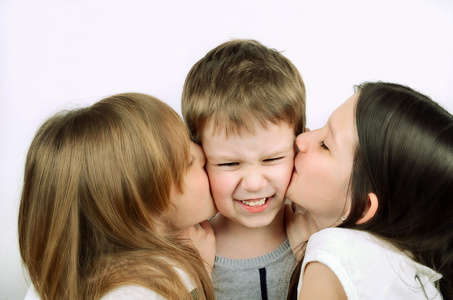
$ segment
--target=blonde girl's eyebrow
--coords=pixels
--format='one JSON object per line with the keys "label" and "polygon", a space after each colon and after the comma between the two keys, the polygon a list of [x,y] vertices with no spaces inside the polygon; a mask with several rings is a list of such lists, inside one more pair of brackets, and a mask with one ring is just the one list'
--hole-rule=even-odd
{"label": "blonde girl's eyebrow", "polygon": [[196,159],[194,155],[191,154],[191,158],[189,164],[189,166],[192,166],[194,163]]}

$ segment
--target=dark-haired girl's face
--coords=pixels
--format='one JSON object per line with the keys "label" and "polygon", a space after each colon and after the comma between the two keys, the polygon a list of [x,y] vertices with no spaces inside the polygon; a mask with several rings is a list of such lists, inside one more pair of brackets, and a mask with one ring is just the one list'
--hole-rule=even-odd
{"label": "dark-haired girl's face", "polygon": [[355,125],[354,109],[357,99],[357,94],[355,94],[333,112],[325,126],[319,129],[304,133],[298,136],[296,141],[299,151],[295,158],[295,166],[291,182],[287,191],[287,198],[298,204],[311,213],[320,229],[341,224],[341,218],[347,215],[350,207],[350,197],[347,192],[353,164],[354,153],[358,141]]}

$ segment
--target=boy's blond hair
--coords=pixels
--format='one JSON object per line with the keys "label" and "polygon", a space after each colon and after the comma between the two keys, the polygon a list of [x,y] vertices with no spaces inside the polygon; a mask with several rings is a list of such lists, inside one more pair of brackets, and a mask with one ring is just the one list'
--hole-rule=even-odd
{"label": "boy's blond hair", "polygon": [[232,40],[222,44],[212,50],[194,65],[188,74],[184,85],[182,97],[182,114],[194,142],[201,144],[201,132],[207,125],[212,126],[213,133],[218,130],[223,131],[226,135],[233,134],[254,133],[256,122],[266,128],[268,123],[277,124],[286,123],[294,127],[295,136],[305,130],[305,88],[301,75],[293,64],[278,51],[266,47],[257,41],[253,40]]}

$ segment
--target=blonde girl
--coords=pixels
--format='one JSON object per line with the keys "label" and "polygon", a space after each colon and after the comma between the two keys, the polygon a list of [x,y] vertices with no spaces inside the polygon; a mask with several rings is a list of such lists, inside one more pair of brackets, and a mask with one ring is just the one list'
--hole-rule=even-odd
{"label": "blonde girl", "polygon": [[178,114],[166,104],[151,96],[130,93],[113,96],[102,100],[89,107],[63,112],[51,117],[40,127],[33,140],[26,159],[24,182],[19,214],[19,240],[21,256],[40,299],[119,299],[123,298],[174,299],[213,299],[213,290],[210,275],[215,253],[215,242],[212,228],[204,221],[216,213],[209,189],[208,179],[204,170],[205,158],[201,148],[190,142],[188,133]]}

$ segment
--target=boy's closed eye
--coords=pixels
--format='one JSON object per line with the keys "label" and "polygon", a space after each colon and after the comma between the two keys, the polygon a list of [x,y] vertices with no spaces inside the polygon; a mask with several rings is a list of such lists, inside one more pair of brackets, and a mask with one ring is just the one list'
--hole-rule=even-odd
{"label": "boy's closed eye", "polygon": [[285,157],[283,156],[279,157],[271,158],[268,159],[264,159],[263,162],[268,163],[276,162],[281,160]]}
{"label": "boy's closed eye", "polygon": [[239,165],[239,163],[237,162],[230,162],[228,163],[223,163],[217,164],[217,166],[222,167],[234,167]]}

